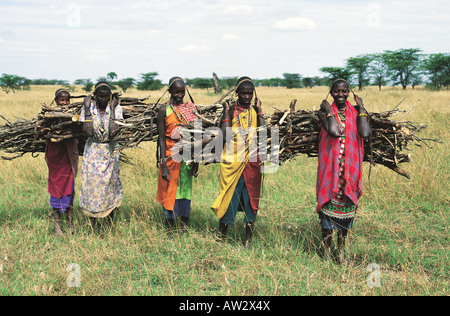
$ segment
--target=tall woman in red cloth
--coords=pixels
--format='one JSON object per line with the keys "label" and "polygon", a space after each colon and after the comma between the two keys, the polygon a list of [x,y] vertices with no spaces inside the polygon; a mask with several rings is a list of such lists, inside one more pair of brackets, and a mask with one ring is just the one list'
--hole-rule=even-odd
{"label": "tall woman in red cloth", "polygon": [[318,172],[316,188],[317,202],[317,210],[321,224],[325,259],[331,259],[331,239],[333,230],[338,230],[338,247],[341,259],[345,245],[345,240],[349,229],[351,229],[358,205],[358,200],[362,194],[363,139],[369,137],[370,131],[367,114],[362,99],[354,94],[356,106],[352,105],[347,99],[351,88],[345,80],[339,78],[331,85],[330,94],[334,100],[331,106],[326,99],[322,102],[319,117],[321,124],[321,130],[319,138],[318,157]]}
{"label": "tall woman in red cloth", "polygon": [[[45,159],[48,166],[49,173],[48,182],[48,191],[50,194],[50,204],[53,209],[53,214],[55,230],[55,235],[59,236],[63,235],[61,228],[60,217],[60,213],[66,213],[69,233],[73,234],[73,211],[74,189],[74,183],[78,168],[78,139],[70,139],[65,141],[57,143],[49,142],[46,147]],[[55,97],[54,102],[59,106],[66,106],[70,104],[70,93],[64,89],[60,89],[55,92]]]}

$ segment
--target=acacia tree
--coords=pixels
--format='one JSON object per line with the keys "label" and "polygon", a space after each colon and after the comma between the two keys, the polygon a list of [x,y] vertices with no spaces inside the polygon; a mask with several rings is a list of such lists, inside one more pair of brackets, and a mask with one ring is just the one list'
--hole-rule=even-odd
{"label": "acacia tree", "polygon": [[31,82],[31,80],[21,76],[4,74],[0,78],[0,86],[7,94],[12,91],[14,94],[16,90],[25,90],[29,89],[29,86]]}
{"label": "acacia tree", "polygon": [[369,66],[369,74],[372,75],[375,84],[379,87],[379,91],[381,91],[383,85],[386,85],[387,81],[387,77],[391,76],[388,67],[385,63],[383,59],[383,54],[378,53],[376,54],[372,54],[371,57],[371,62]]}
{"label": "acacia tree", "polygon": [[370,82],[369,76],[369,66],[372,60],[371,55],[360,55],[356,57],[352,57],[347,60],[347,68],[351,71],[353,75],[356,75],[359,91],[363,91],[363,86],[367,86]]}
{"label": "acacia tree", "polygon": [[440,53],[438,54],[431,54],[423,61],[422,68],[427,76],[429,77],[430,81],[429,87],[435,89],[439,89],[444,86],[448,88],[450,84],[450,53]]}
{"label": "acacia tree", "polygon": [[234,87],[238,79],[238,77],[221,77],[223,78],[219,78],[220,85],[226,89],[230,89],[230,88]]}
{"label": "acacia tree", "polygon": [[94,86],[93,81],[92,83],[91,79],[76,79],[74,82],[75,85],[81,85],[83,86],[82,89],[83,90],[88,93],[91,92]]}
{"label": "acacia tree", "polygon": [[196,78],[192,79],[186,79],[185,81],[187,85],[194,88],[203,89],[208,89],[214,87],[214,82],[212,78]]}
{"label": "acacia tree", "polygon": [[284,80],[284,84],[286,88],[290,89],[294,88],[298,88],[302,87],[302,77],[300,74],[294,73],[285,73],[283,74]]}
{"label": "acacia tree", "polygon": [[163,86],[162,81],[158,79],[154,79],[159,75],[157,72],[151,72],[149,73],[145,73],[141,74],[141,80],[137,85],[137,89],[140,90],[158,90],[162,88]]}
{"label": "acacia tree", "polygon": [[303,86],[311,88],[314,86],[314,78],[310,77],[304,77],[303,79],[302,77],[302,82]]}
{"label": "acacia tree", "polygon": [[94,86],[94,84],[89,78],[82,88],[85,92],[91,92]]}
{"label": "acacia tree", "polygon": [[124,78],[126,79],[122,79],[116,82],[117,85],[122,89],[123,93],[124,93],[135,84],[135,79],[133,78]]}
{"label": "acacia tree", "polygon": [[387,66],[391,73],[394,84],[400,84],[405,90],[408,84],[412,84],[413,78],[417,77],[415,74],[419,69],[422,55],[421,54],[422,50],[418,49],[400,49],[395,51],[385,51],[382,56],[384,62]]}
{"label": "acacia tree", "polygon": [[324,73],[328,73],[327,79],[328,79],[327,85],[328,84],[329,85],[334,81],[337,79],[344,79],[348,81],[350,84],[351,80],[352,71],[345,67],[323,67],[319,69],[321,70],[320,71]]}
{"label": "acacia tree", "polygon": [[255,79],[254,82],[255,86],[260,87],[260,86],[269,87],[281,87],[285,86],[285,79],[279,78],[270,78],[268,79]]}
{"label": "acacia tree", "polygon": [[118,77],[116,73],[114,72],[109,72],[106,77],[108,81],[112,81],[116,79]]}

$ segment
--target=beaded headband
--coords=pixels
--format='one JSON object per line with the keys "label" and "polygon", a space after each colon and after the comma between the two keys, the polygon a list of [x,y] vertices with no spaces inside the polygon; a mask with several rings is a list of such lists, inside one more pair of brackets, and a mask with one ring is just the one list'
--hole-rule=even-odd
{"label": "beaded headband", "polygon": [[331,90],[336,82],[341,81],[342,81],[347,84],[347,85],[349,89],[355,97],[355,94],[347,80],[340,78],[335,80],[334,80],[330,87],[329,91],[326,98],[327,100],[331,92]]}
{"label": "beaded headband", "polygon": [[104,86],[108,88],[110,91],[111,89],[111,88],[109,84],[105,83],[102,83],[97,86],[95,88],[94,92],[96,92],[100,87]]}
{"label": "beaded headband", "polygon": [[248,79],[245,79],[239,82],[239,83],[236,87],[234,93],[237,97],[237,91],[241,84],[245,82],[249,82],[253,85],[254,89],[255,97],[257,98],[256,88],[255,87],[254,83],[251,79],[247,78]]}
{"label": "beaded headband", "polygon": [[64,92],[69,94],[70,96],[70,92],[68,90],[61,88],[62,89],[58,89],[55,93],[55,100],[59,94]]}
{"label": "beaded headband", "polygon": [[[180,78],[176,78],[170,83],[168,87],[163,94],[157,101],[155,105],[155,106],[159,104],[160,101],[164,96],[170,89],[173,84],[178,81],[182,81],[184,84],[184,80]],[[191,102],[195,104],[195,103],[186,85],[185,86],[186,92],[187,92],[190,98]]]}

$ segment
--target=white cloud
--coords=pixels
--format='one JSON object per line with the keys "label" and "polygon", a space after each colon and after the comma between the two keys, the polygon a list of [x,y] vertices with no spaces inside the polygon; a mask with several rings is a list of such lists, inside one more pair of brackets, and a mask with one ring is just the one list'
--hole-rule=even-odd
{"label": "white cloud", "polygon": [[237,5],[233,6],[227,6],[224,11],[227,14],[246,14],[251,13],[254,11],[253,7],[252,7],[248,5]]}
{"label": "white cloud", "polygon": [[107,51],[105,50],[96,49],[96,50],[91,51],[83,56],[82,57],[83,60],[92,61],[100,61],[106,59],[105,57],[108,56]]}
{"label": "white cloud", "polygon": [[303,17],[292,17],[281,20],[280,20],[274,23],[273,28],[279,30],[311,30],[316,29],[316,24],[313,20]]}
{"label": "white cloud", "polygon": [[199,46],[197,45],[189,44],[184,46],[183,46],[178,50],[185,52],[197,53],[200,52],[207,51],[210,49],[205,45]]}
{"label": "white cloud", "polygon": [[221,40],[230,41],[237,41],[245,39],[243,38],[245,37],[238,36],[234,34],[226,34],[221,37]]}

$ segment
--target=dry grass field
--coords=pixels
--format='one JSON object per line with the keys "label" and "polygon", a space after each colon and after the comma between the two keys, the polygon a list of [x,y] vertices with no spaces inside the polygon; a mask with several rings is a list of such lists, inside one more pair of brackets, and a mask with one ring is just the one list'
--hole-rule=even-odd
{"label": "dry grass field", "polygon": [[[450,91],[431,92],[420,88],[404,90],[386,86],[381,92],[371,87],[360,92],[368,111],[377,112],[389,110],[405,99],[400,107],[407,111],[416,103],[416,107],[403,119],[429,125],[420,135],[424,138],[440,138],[443,144],[430,143],[433,148],[411,146],[412,162],[401,166],[412,175],[409,180],[382,166],[372,167],[369,187],[369,164],[364,166],[364,193],[348,245],[348,260],[344,265],[324,261],[319,252],[320,230],[315,209],[316,158],[300,157],[280,167],[276,173],[265,175],[261,205],[252,251],[247,251],[240,245],[244,230],[239,213],[236,226],[230,229],[230,241],[224,244],[216,242],[218,222],[210,208],[218,193],[218,164],[201,167],[199,177],[194,180],[192,209],[189,235],[168,239],[164,228],[161,207],[156,201],[157,174],[154,143],[144,143],[141,148],[125,151],[133,160],[133,165],[121,165],[125,197],[112,231],[102,235],[92,232],[88,219],[78,212],[75,217],[75,235],[54,238],[47,186],[47,168],[42,154],[35,158],[28,155],[13,161],[0,161],[0,295],[186,295],[239,296],[256,295],[285,296],[308,295],[449,295],[449,207],[449,160]],[[13,94],[0,93],[0,114],[12,121],[17,117],[31,118],[37,115],[43,102],[50,103],[57,86],[33,86],[30,91],[20,91]],[[273,112],[273,108],[287,109],[292,98],[298,99],[296,109],[311,110],[318,106],[327,93],[325,86],[311,89],[258,88],[265,113]],[[191,93],[198,104],[210,104],[220,97],[194,88]],[[164,91],[143,92],[132,89],[123,96],[142,97],[151,94],[150,101],[155,102]],[[69,282],[71,274],[70,264],[78,265],[81,278],[78,287]],[[370,283],[375,271],[381,282]],[[79,210],[76,195],[75,212]],[[380,270],[367,269],[374,266]],[[83,93],[79,90],[74,95]]]}

